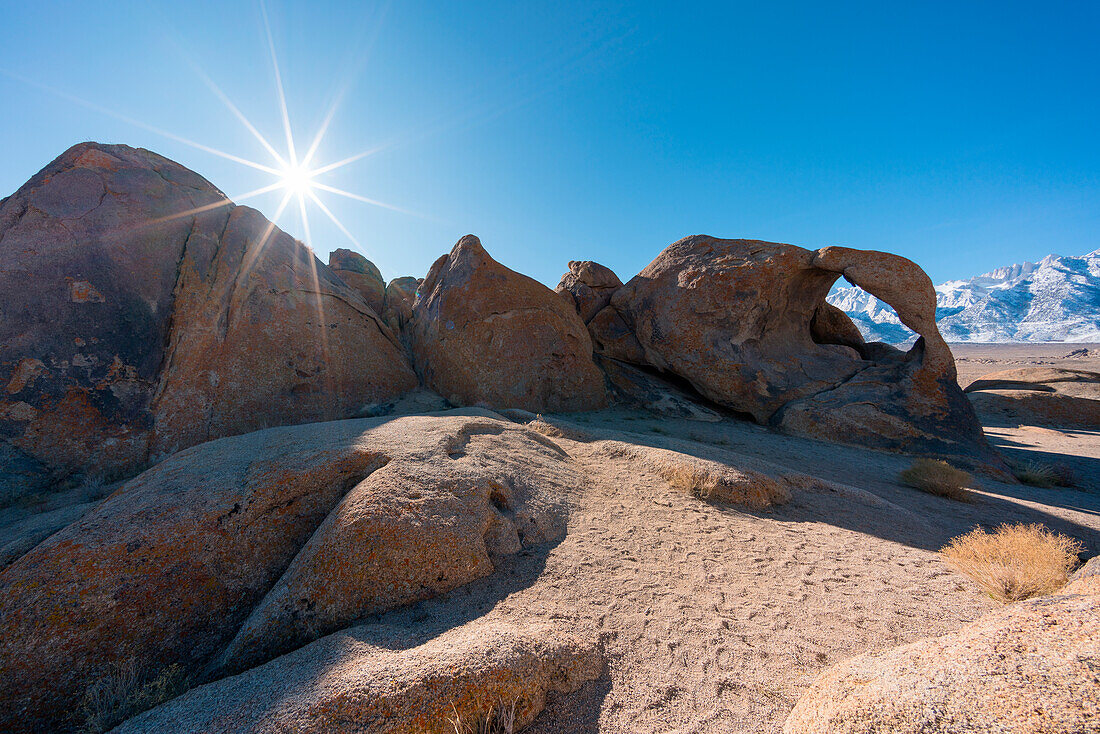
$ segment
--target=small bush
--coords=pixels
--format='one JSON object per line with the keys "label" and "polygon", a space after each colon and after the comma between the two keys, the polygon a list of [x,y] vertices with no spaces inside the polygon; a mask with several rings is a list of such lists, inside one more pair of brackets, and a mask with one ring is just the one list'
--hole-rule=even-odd
{"label": "small bush", "polygon": [[107,495],[109,491],[109,487],[103,479],[99,477],[86,477],[79,487],[78,492],[81,501],[86,503],[100,500]]}
{"label": "small bush", "polygon": [[1076,476],[1072,469],[1064,464],[1054,465],[1045,464],[1040,462],[1026,462],[1015,467],[1013,474],[1021,483],[1042,488],[1049,488],[1057,486],[1064,487],[1071,487],[1076,485]]}
{"label": "small bush", "polygon": [[969,577],[993,598],[1003,602],[1017,601],[1054,592],[1065,584],[1078,562],[1078,555],[1084,547],[1077,541],[1053,532],[1038,524],[1002,525],[990,533],[980,528],[954,539],[939,552],[955,568]]}
{"label": "small bush", "polygon": [[188,681],[184,669],[178,664],[169,665],[152,678],[143,678],[141,672],[134,664],[116,667],[112,673],[96,681],[86,690],[80,713],[83,720],[82,731],[88,734],[100,734],[109,730],[126,720],[155,707],[183,693],[188,687]]}
{"label": "small bush", "polygon": [[944,461],[928,459],[917,459],[910,467],[899,474],[898,478],[901,483],[935,495],[968,502],[971,496],[966,489],[973,480],[969,474],[952,466]]}
{"label": "small bush", "polygon": [[669,460],[660,464],[657,468],[658,473],[675,489],[688,492],[700,499],[707,501],[719,501],[744,505],[756,509],[763,509],[772,505],[784,504],[790,501],[790,492],[787,484],[763,475],[752,476],[731,470],[727,471],[712,470],[684,461]]}
{"label": "small bush", "polygon": [[464,720],[452,704],[455,716],[448,721],[456,734],[514,734],[515,728],[516,701],[512,701],[511,704],[502,704],[496,707],[490,706],[484,714],[474,719],[468,719]]}
{"label": "small bush", "polygon": [[526,424],[526,427],[545,436],[553,438],[564,438],[565,434],[561,429],[545,420],[539,413],[534,420]]}

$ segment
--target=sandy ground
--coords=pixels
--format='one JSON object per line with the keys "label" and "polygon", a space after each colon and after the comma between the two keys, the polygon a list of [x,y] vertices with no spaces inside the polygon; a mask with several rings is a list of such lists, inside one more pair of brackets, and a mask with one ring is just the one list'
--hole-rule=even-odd
{"label": "sandy ground", "polygon": [[[394,630],[407,630],[403,644],[417,643],[465,620],[488,615],[515,622],[537,618],[566,620],[602,639],[609,664],[606,676],[571,695],[554,698],[529,732],[777,732],[798,696],[824,668],[849,656],[955,630],[993,608],[996,604],[941,560],[936,551],[950,539],[978,525],[990,526],[1005,522],[1037,522],[1082,540],[1089,555],[1100,553],[1100,493],[976,481],[977,501],[967,504],[927,495],[895,483],[894,477],[911,462],[908,458],[778,435],[748,423],[730,420],[715,424],[654,418],[635,413],[609,411],[553,419],[573,438],[555,438],[592,480],[575,505],[567,537],[558,544],[512,559],[493,576],[441,597],[370,621],[394,644]],[[669,449],[739,467],[812,474],[840,484],[796,491],[791,504],[760,513],[708,503],[676,490],[632,459],[616,456],[615,441]],[[1003,443],[1028,436],[1028,450],[1056,453],[1067,446],[1095,462],[1099,441],[1092,437],[1024,429]],[[1014,348],[990,363],[990,350],[964,349],[963,357],[991,372],[1028,357]],[[1030,359],[1048,359],[1045,347]]]}

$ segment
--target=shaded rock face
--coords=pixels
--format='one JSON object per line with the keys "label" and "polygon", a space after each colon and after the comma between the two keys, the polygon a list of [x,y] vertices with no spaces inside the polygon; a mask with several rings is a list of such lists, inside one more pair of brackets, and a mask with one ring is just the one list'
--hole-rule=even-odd
{"label": "shaded rock face", "polygon": [[1035,425],[1092,429],[1100,429],[1100,374],[1088,371],[1036,367],[1001,371],[984,376],[970,384],[965,391],[983,421],[990,425]]}
{"label": "shaded rock face", "polygon": [[588,323],[598,312],[609,304],[613,294],[622,284],[618,277],[608,268],[592,261],[569,261],[568,266],[570,272],[564,274],[555,290],[569,303],[575,307],[584,322]]}
{"label": "shaded rock face", "polygon": [[154,671],[177,662],[192,674],[241,671],[349,624],[361,616],[417,601],[492,573],[495,559],[564,536],[568,495],[581,491],[584,482],[562,451],[547,438],[474,408],[445,416],[355,420],[271,429],[214,441],[181,452],[130,481],[83,518],[46,539],[0,573],[0,669],[4,669],[5,695],[0,698],[0,718],[19,732],[57,729],[80,704],[86,688],[123,666]]}
{"label": "shaded rock face", "polygon": [[401,333],[413,316],[413,309],[420,280],[409,276],[392,279],[386,287],[384,304],[382,314],[383,321],[396,333]]}
{"label": "shaded rock face", "polygon": [[796,704],[785,724],[784,734],[869,734],[888,731],[898,734],[1041,732],[1048,734],[1075,734],[1100,730],[1100,683],[1094,662],[1100,658],[1100,596],[1082,580],[1062,594],[1015,603],[985,616],[956,633],[850,659],[823,674]]}
{"label": "shaded rock face", "polygon": [[370,260],[351,250],[341,248],[333,251],[329,257],[329,267],[338,278],[359,293],[367,304],[376,314],[381,315],[383,310],[386,286],[379,270]]}
{"label": "shaded rock face", "polygon": [[[597,353],[617,360],[655,367],[686,379],[700,394],[719,404],[800,435],[894,450],[950,456],[999,467],[1000,462],[985,442],[976,416],[957,385],[952,354],[934,326],[935,295],[930,281],[917,265],[896,255],[831,247],[815,252],[789,245],[749,240],[724,240],[698,235],[675,242],[612,296],[610,303],[589,322]],[[825,296],[840,274],[894,306],[903,322],[923,337],[908,355],[864,343],[846,315],[827,307]]]}
{"label": "shaded rock face", "polygon": [[573,307],[540,283],[504,267],[491,258],[474,235],[467,235],[446,255],[435,262],[420,288],[408,334],[415,361],[425,383],[453,403],[466,405],[486,403],[495,407],[554,412],[588,410],[604,406],[606,398],[603,377],[592,361],[592,344],[587,330]]}
{"label": "shaded rock face", "polygon": [[232,206],[222,193],[196,174],[146,150],[86,143],[71,148],[0,205],[0,441],[9,446],[0,455],[18,453],[19,467],[41,465],[12,492],[42,487],[57,476],[78,471],[107,475],[133,472],[154,457],[207,439],[272,425],[348,415],[356,406],[397,394],[415,385],[415,377],[396,344],[358,293],[344,285],[306,249],[250,208]]}
{"label": "shaded rock face", "polygon": [[580,637],[563,628],[540,624],[519,626],[480,619],[457,628],[423,644],[404,650],[387,650],[375,645],[367,627],[337,633],[249,672],[204,686],[123,724],[116,732],[156,732],[288,731],[337,732],[354,731],[372,733],[421,732],[439,734],[455,731],[449,722],[456,717],[467,723],[477,722],[490,706],[516,704],[514,724],[517,730],[531,723],[545,705],[547,692],[569,693],[602,674],[603,660],[593,639]]}

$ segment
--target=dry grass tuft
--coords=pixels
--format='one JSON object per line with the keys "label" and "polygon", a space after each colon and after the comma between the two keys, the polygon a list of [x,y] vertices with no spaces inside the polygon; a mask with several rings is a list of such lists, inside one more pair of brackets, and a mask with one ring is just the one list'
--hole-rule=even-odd
{"label": "dry grass tuft", "polygon": [[898,478],[901,483],[931,494],[961,501],[970,501],[971,496],[967,489],[973,480],[967,472],[958,469],[943,461],[923,458],[915,460],[911,466],[899,474]]}
{"label": "dry grass tuft", "polygon": [[1076,477],[1072,469],[1064,464],[1052,465],[1034,461],[1024,463],[1015,467],[1013,472],[1015,477],[1021,482],[1028,485],[1043,488],[1049,488],[1057,486],[1064,487],[1071,487],[1076,485]]}
{"label": "dry grass tuft", "polygon": [[513,701],[509,704],[501,704],[495,707],[491,705],[486,712],[475,719],[463,719],[453,704],[454,716],[448,720],[455,734],[514,734],[517,701]]}
{"label": "dry grass tuft", "polygon": [[993,598],[1003,602],[1017,601],[1054,592],[1065,584],[1078,562],[1078,555],[1084,548],[1077,540],[1052,532],[1038,524],[1002,525],[990,533],[980,528],[954,539],[939,552],[955,568],[969,577]]}
{"label": "dry grass tuft", "polygon": [[657,466],[657,471],[673,488],[688,492],[704,501],[718,501],[747,506],[754,509],[760,509],[789,502],[790,492],[786,484],[763,475],[749,475],[731,469],[723,470],[710,469],[684,461],[668,459]]}
{"label": "dry grass tuft", "polygon": [[559,428],[548,422],[540,414],[532,421],[526,424],[526,427],[543,435],[554,438],[561,438],[565,436],[564,432]]}
{"label": "dry grass tuft", "polygon": [[137,667],[132,665],[119,666],[110,674],[94,682],[86,691],[79,714],[82,719],[81,731],[90,734],[97,734],[108,731],[124,721],[171,699],[187,690],[189,682],[183,667],[173,663],[151,678],[145,677]]}

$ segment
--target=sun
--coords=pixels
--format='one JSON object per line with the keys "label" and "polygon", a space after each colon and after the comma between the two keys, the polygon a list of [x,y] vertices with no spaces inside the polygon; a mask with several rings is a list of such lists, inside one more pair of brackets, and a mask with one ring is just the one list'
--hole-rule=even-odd
{"label": "sun", "polygon": [[313,177],[316,172],[300,165],[286,165],[281,172],[281,183],[283,188],[289,193],[300,196],[309,196],[313,188]]}

